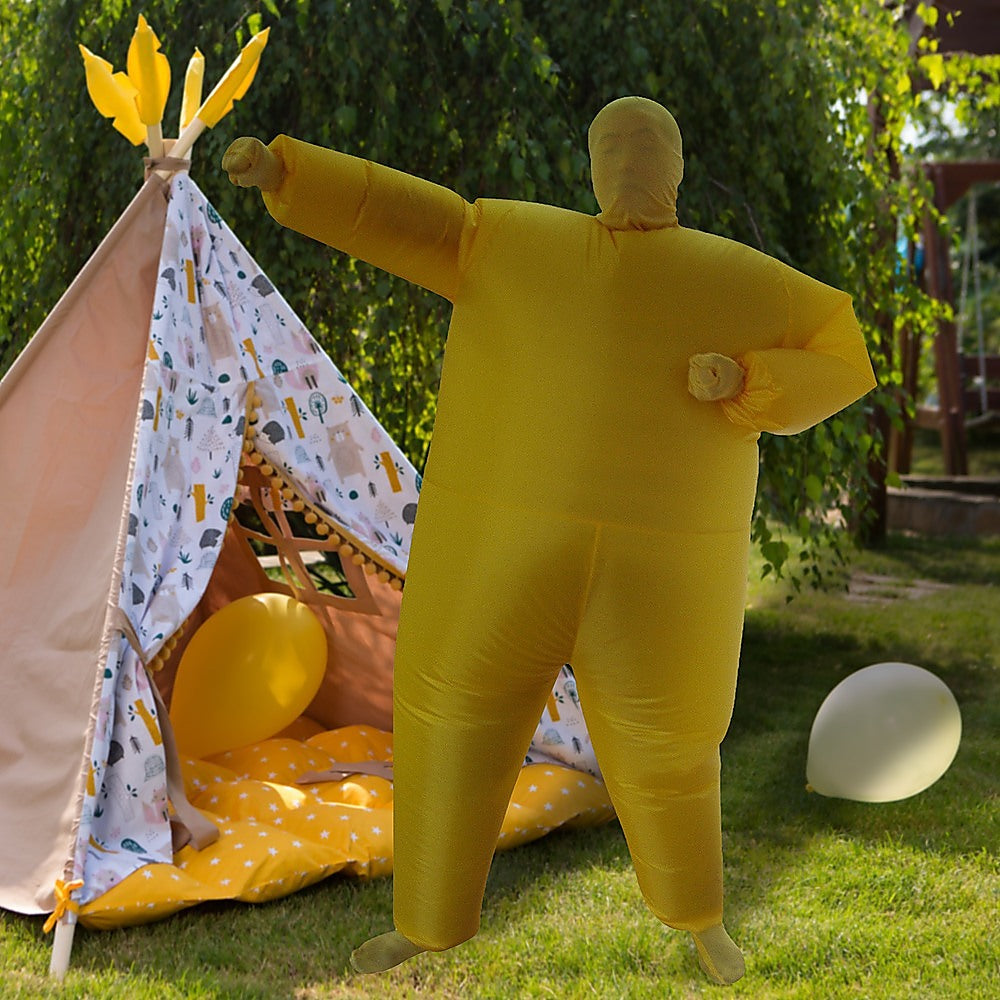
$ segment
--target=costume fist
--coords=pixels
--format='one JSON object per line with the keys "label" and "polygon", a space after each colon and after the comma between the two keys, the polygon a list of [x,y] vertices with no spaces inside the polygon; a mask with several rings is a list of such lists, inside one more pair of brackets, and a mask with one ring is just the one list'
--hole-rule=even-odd
{"label": "costume fist", "polygon": [[715,353],[693,355],[689,360],[688,390],[699,401],[715,401],[732,399],[742,391],[744,380],[744,370],[737,362],[727,356]]}
{"label": "costume fist", "polygon": [[285,168],[282,160],[267,148],[259,139],[251,137],[242,137],[233,141],[223,156],[222,165],[232,183],[244,187],[257,186],[263,191],[274,191],[280,187],[285,175]]}

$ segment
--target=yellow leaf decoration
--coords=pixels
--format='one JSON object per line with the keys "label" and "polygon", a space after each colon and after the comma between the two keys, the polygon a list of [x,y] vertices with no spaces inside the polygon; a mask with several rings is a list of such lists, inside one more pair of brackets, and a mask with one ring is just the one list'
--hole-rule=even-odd
{"label": "yellow leaf decoration", "polygon": [[79,48],[84,61],[88,92],[97,109],[104,117],[113,119],[112,125],[134,145],[140,145],[146,137],[146,129],[140,119],[136,103],[137,90],[124,72],[114,73],[112,64],[93,53],[81,44]]}

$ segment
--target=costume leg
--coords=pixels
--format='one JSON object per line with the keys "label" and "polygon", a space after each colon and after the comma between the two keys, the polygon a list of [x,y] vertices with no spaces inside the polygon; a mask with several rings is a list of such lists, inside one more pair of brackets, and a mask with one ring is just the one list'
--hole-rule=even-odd
{"label": "costume leg", "polygon": [[507,509],[503,510],[424,485],[402,609],[394,678],[394,917],[397,930],[421,949],[442,950],[476,934],[487,876],[513,786],[556,675],[572,648],[595,529],[574,521],[566,525]]}
{"label": "costume leg", "polygon": [[719,794],[719,745],[729,724],[733,704],[744,608],[748,539],[744,534],[689,535],[634,531],[605,526],[596,552],[593,579],[573,662],[582,705],[600,765],[624,831],[644,898],[657,917],[671,926],[699,933],[722,923],[722,861]]}

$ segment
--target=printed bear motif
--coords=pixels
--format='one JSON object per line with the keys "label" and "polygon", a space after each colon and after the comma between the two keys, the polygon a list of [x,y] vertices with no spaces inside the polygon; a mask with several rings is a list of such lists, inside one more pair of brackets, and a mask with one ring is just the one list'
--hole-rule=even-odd
{"label": "printed bear motif", "polygon": [[345,422],[331,427],[328,432],[331,457],[334,463],[337,474],[343,479],[355,475],[364,475],[364,466],[362,460],[363,450],[354,440],[351,435],[349,424]]}
{"label": "printed bear motif", "polygon": [[204,328],[205,342],[212,360],[217,363],[224,360],[237,358],[237,350],[234,342],[232,327],[222,307],[217,302],[203,306],[202,313]]}

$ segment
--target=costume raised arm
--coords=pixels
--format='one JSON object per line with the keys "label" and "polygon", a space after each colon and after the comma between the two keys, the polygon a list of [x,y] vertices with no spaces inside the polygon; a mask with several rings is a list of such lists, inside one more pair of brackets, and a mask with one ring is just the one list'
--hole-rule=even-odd
{"label": "costume raised arm", "polygon": [[729,420],[758,430],[787,436],[807,429],[860,398],[876,384],[862,332],[855,317],[850,296],[793,269],[777,263],[789,297],[788,326],[778,347],[748,351],[736,359],[745,372],[742,392],[720,403]]}
{"label": "costume raised arm", "polygon": [[475,230],[476,208],[447,188],[361,158],[280,135],[267,147],[283,162],[285,172],[279,188],[262,192],[269,212],[281,224],[370,263],[453,300],[460,278],[460,262],[464,244]]}

